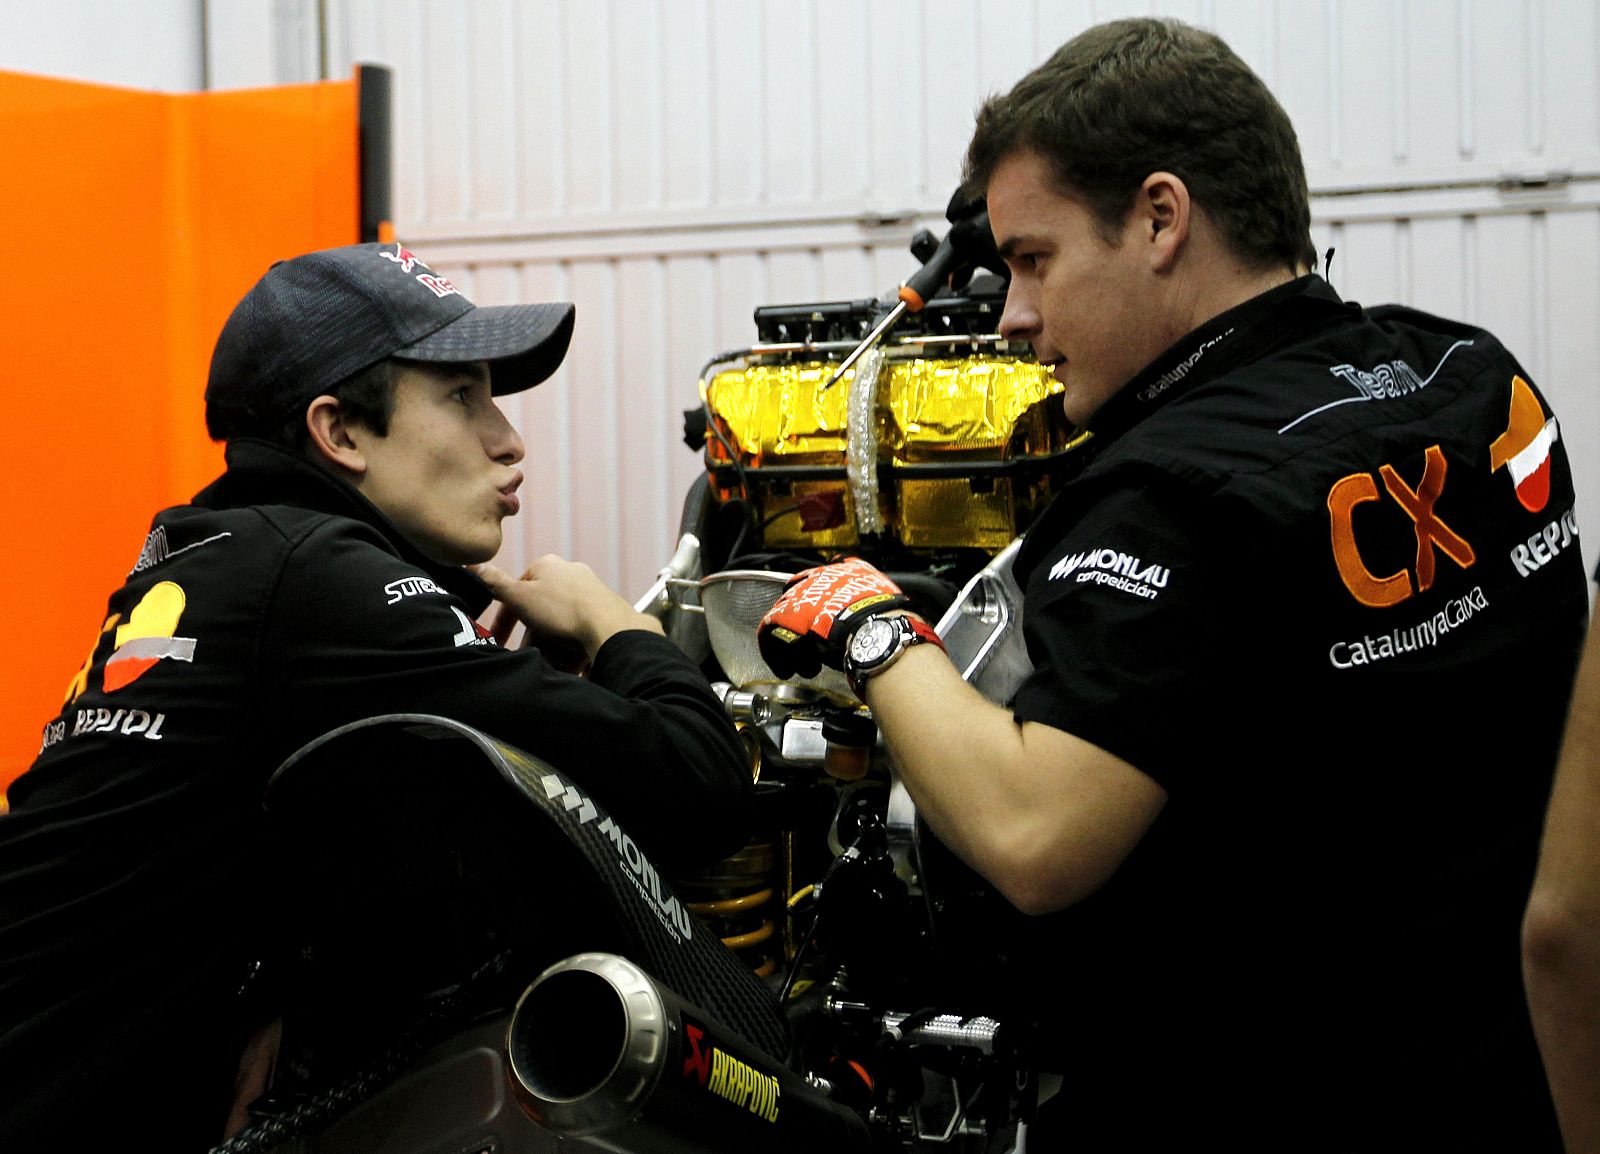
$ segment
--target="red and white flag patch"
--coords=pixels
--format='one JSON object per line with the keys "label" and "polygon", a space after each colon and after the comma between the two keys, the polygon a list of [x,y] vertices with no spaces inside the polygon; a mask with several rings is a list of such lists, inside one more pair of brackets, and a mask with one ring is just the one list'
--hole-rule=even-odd
{"label": "red and white flag patch", "polygon": [[1519,502],[1530,512],[1537,513],[1544,509],[1550,493],[1550,454],[1560,435],[1555,419],[1547,416],[1529,384],[1519,376],[1513,376],[1508,427],[1490,446],[1491,473],[1504,467],[1508,470]]}

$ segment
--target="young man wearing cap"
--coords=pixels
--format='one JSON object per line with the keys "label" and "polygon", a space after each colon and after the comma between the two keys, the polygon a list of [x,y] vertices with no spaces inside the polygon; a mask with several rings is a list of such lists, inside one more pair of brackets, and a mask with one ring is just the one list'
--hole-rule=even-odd
{"label": "young man wearing cap", "polygon": [[819,660],[843,666],[874,713],[906,787],[930,828],[1025,913],[1046,947],[1011,1007],[1050,1025],[1042,1065],[1064,1074],[1049,1149],[1287,1151],[1558,1150],[1519,979],[1519,922],[1587,606],[1568,464],[1547,404],[1512,356],[1487,332],[1401,308],[1346,304],[1315,274],[1304,169],[1289,119],[1259,79],[1216,37],[1176,23],[1131,19],[1089,29],[981,112],[966,164],[1012,278],[1000,329],[1054,369],[1066,415],[1090,434],[1053,504],[1031,528],[1016,563],[1033,674],[1004,707],[983,700],[905,618],[884,617],[896,591],[861,561],[801,575],[761,626],[764,652],[777,670]]}
{"label": "young man wearing cap", "polygon": [[[158,1135],[163,1150],[204,1149],[221,1139],[247,1030],[238,992],[251,964],[282,949],[269,930],[275,865],[261,850],[260,798],[269,773],[296,749],[340,724],[383,713],[433,713],[465,722],[574,774],[660,863],[712,860],[741,844],[750,784],[739,740],[698,668],[585,566],[546,556],[519,579],[485,565],[500,549],[503,519],[518,512],[523,442],[492,399],[540,383],[561,363],[573,328],[571,304],[477,308],[405,247],[369,244],[314,253],[274,265],[236,307],[217,341],[206,395],[208,429],[226,444],[227,471],[188,505],[159,512],[124,585],[111,596],[100,631],[34,764],[10,789],[11,813],[0,818],[0,1142],[7,1150],[85,1147],[109,1133]],[[499,645],[520,620],[531,643],[515,651]],[[477,622],[496,597],[502,606],[487,628]]]}

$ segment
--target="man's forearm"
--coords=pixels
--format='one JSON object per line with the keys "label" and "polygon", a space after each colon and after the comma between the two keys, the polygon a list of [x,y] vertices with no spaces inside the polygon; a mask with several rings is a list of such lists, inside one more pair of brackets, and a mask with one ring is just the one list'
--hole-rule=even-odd
{"label": "man's forearm", "polygon": [[894,668],[867,683],[866,699],[883,733],[898,772],[923,817],[946,844],[986,876],[994,867],[989,860],[997,851],[988,845],[996,831],[1014,827],[1018,806],[1011,800],[1004,764],[1021,757],[1021,733],[1008,712],[985,699],[961,679],[947,658],[931,647],[916,647],[906,653]]}
{"label": "man's forearm", "polygon": [[1600,628],[1591,627],[1572,700],[1542,839],[1538,870],[1523,926],[1524,973],[1533,1022],[1569,1154],[1600,1154]]}
{"label": "man's forearm", "polygon": [[1165,791],[1125,762],[1071,735],[1037,723],[1018,724],[1007,710],[987,700],[961,679],[947,658],[930,645],[909,650],[894,667],[868,682],[867,697],[902,779],[928,826],[956,853],[1025,912],[1038,913],[1070,905],[1096,889],[1121,862],[1161,808]]}
{"label": "man's forearm", "polygon": [[1536,904],[1530,911],[1524,938],[1528,945],[1525,970],[1531,1014],[1568,1154],[1597,1154],[1600,1150],[1600,985],[1600,933],[1593,924],[1578,924],[1570,911],[1540,910]]}

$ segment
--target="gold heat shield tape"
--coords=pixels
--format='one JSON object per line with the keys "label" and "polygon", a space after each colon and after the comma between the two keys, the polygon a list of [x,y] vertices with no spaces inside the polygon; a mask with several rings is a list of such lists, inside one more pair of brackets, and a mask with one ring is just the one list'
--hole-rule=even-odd
{"label": "gold heat shield tape", "polygon": [[[978,353],[964,358],[891,357],[882,370],[875,421],[879,460],[900,464],[999,462],[1049,454],[1061,448],[1068,432],[1041,402],[1062,389],[1048,371],[1031,359]],[[849,435],[849,397],[857,375],[853,369],[829,390],[821,388],[833,371],[829,362],[794,362],[732,368],[716,375],[706,387],[707,402],[746,466],[845,466]],[[904,479],[879,494],[880,516],[887,530],[907,546],[1002,548],[1021,530],[1019,504],[1029,505],[1031,494],[1017,492],[1011,478],[971,480],[960,477]],[[856,496],[845,479],[765,483],[756,476],[751,486],[765,524],[765,542],[776,547],[840,548],[856,544]],[[726,450],[714,439],[709,443],[713,461],[726,460]]]}

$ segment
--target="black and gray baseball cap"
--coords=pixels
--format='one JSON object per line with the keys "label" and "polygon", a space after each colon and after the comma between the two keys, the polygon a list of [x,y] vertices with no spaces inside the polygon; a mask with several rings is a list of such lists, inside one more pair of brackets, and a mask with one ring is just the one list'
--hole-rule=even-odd
{"label": "black and gray baseball cap", "polygon": [[347,378],[387,357],[446,363],[489,361],[492,392],[498,396],[524,390],[548,378],[563,361],[572,336],[575,308],[568,302],[479,307],[404,245],[369,243],[317,251],[274,264],[232,311],[215,345],[206,392],[206,428],[218,440],[273,431],[315,398]]}

